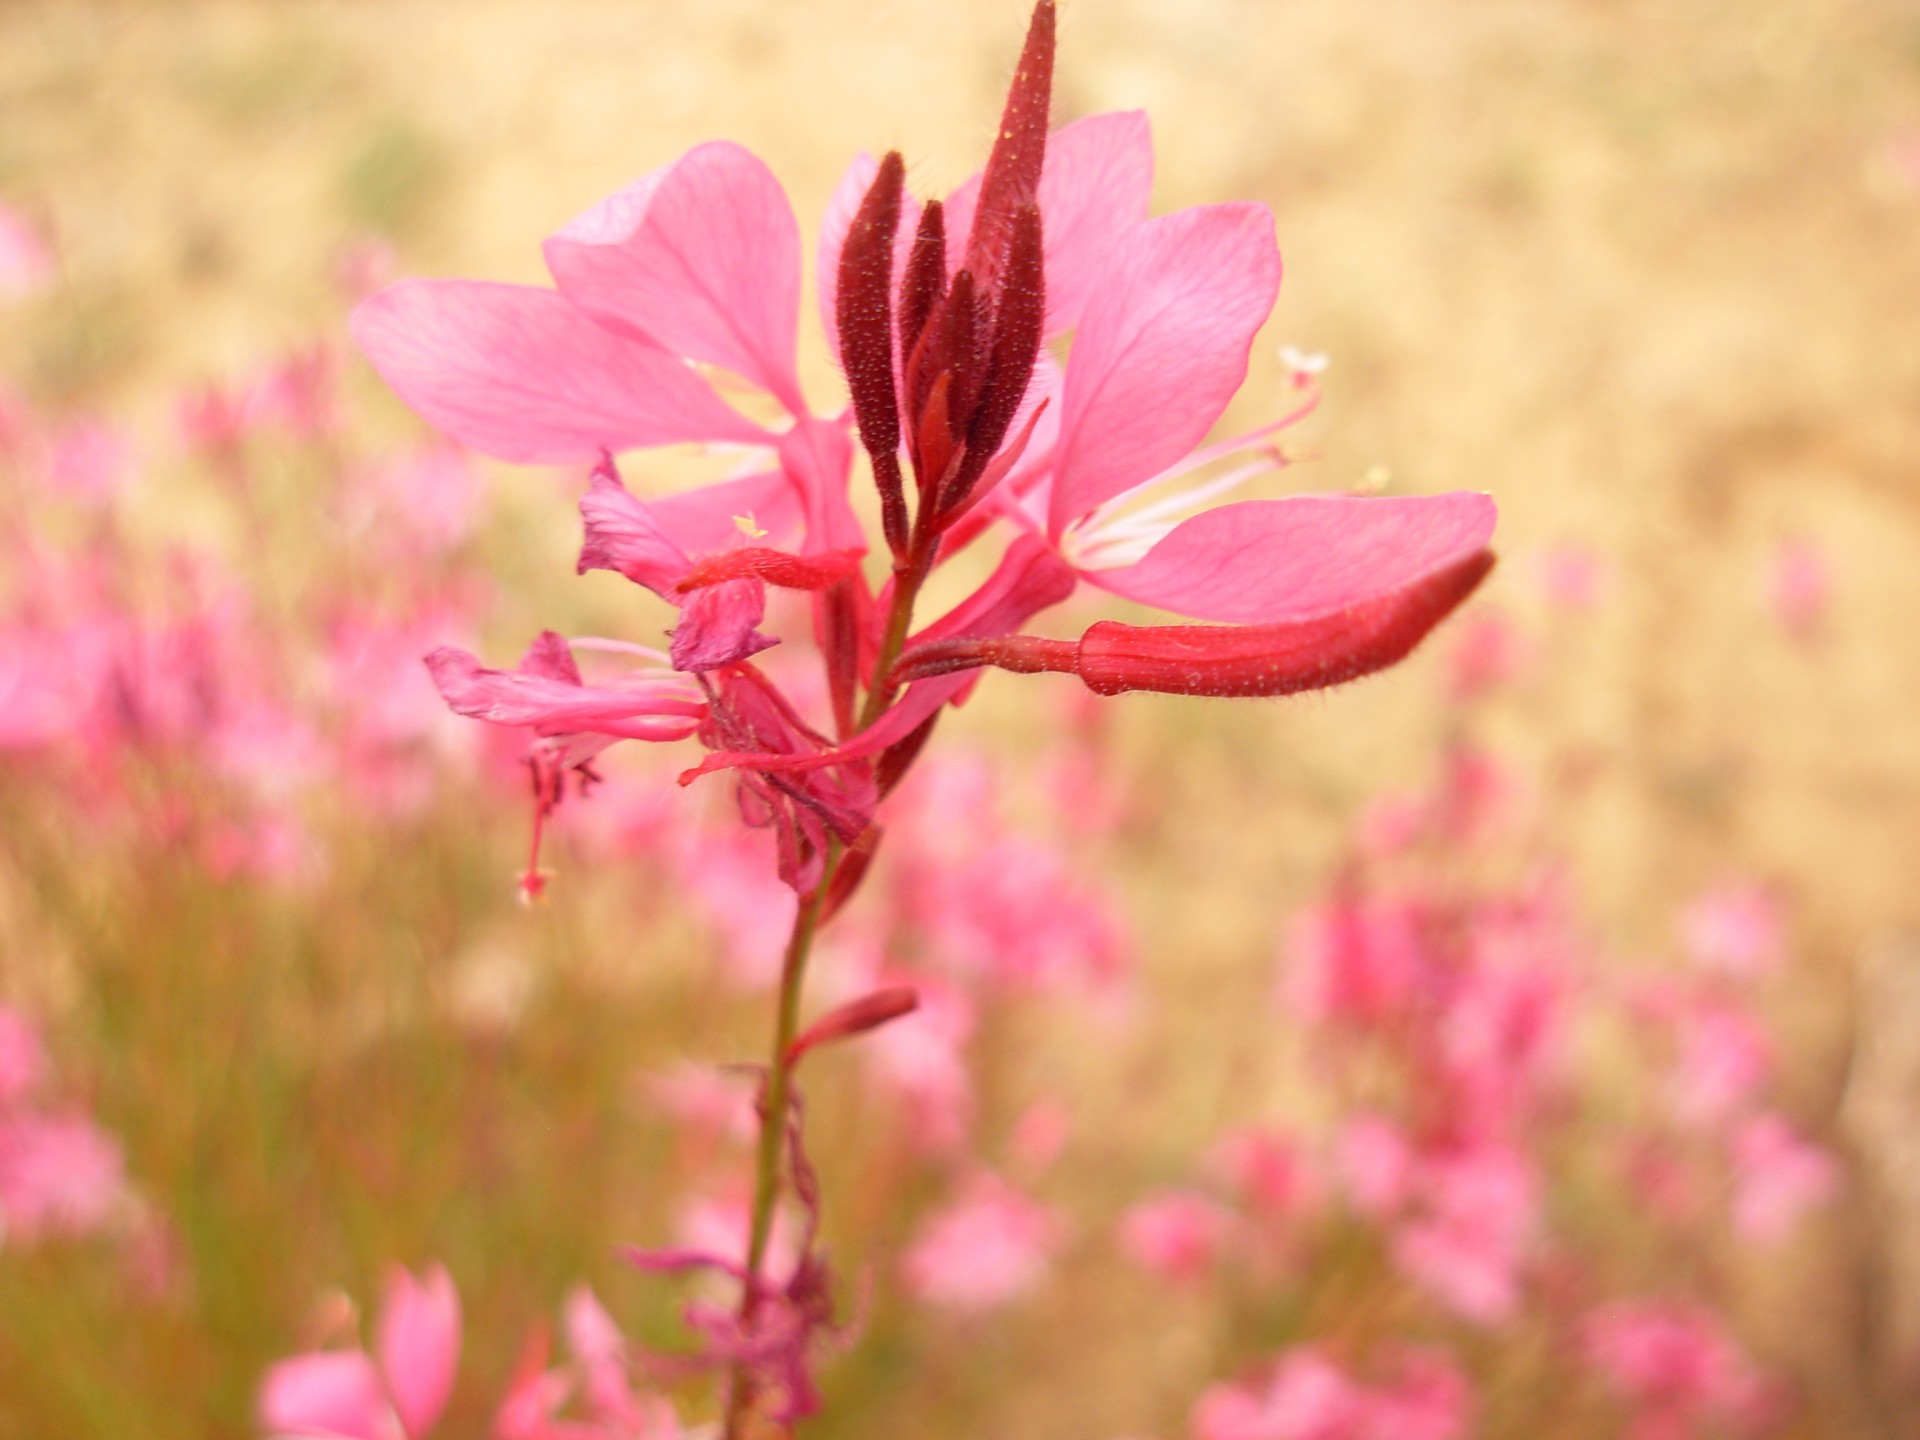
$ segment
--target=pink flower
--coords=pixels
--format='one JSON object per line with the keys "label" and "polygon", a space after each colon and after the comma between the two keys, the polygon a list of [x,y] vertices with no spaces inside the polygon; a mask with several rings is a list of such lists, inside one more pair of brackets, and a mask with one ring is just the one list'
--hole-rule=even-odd
{"label": "pink flower", "polygon": [[1767,579],[1767,596],[1777,621],[1790,636],[1803,642],[1815,639],[1824,625],[1831,601],[1832,571],[1823,551],[1811,540],[1799,538],[1782,542],[1774,553]]}
{"label": "pink flower", "polygon": [[1491,1146],[1423,1157],[1415,1190],[1423,1202],[1415,1216],[1401,1223],[1390,1245],[1394,1261],[1404,1275],[1461,1318],[1483,1325],[1502,1324],[1518,1310],[1524,1268],[1531,1257],[1539,1228],[1538,1180],[1526,1159],[1516,1150]]}
{"label": "pink flower", "polygon": [[85,1117],[20,1113],[0,1118],[0,1230],[8,1240],[23,1243],[50,1237],[75,1237],[99,1230],[107,1223],[126,1195],[123,1158],[118,1143]]}
{"label": "pink flower", "polygon": [[1674,1019],[1677,1054],[1667,1090],[1674,1115],[1685,1125],[1710,1126],[1726,1122],[1764,1088],[1774,1072],[1774,1048],[1771,1038],[1749,1015],[1706,998],[1688,1004]]}
{"label": "pink flower", "polygon": [[1685,1305],[1643,1301],[1609,1305],[1589,1315],[1583,1331],[1586,1360],[1637,1413],[1635,1436],[1683,1436],[1710,1425],[1740,1433],[1752,1433],[1766,1424],[1775,1406],[1772,1388],[1710,1313]]}
{"label": "pink flower", "polygon": [[681,1440],[683,1433],[672,1405],[662,1397],[636,1394],[632,1386],[628,1342],[592,1292],[583,1285],[569,1294],[562,1315],[571,1361],[563,1366],[547,1369],[545,1332],[531,1345],[495,1418],[494,1440]]}
{"label": "pink flower", "polygon": [[1691,958],[1704,969],[1747,981],[1760,978],[1776,970],[1784,956],[1783,919],[1778,898],[1762,884],[1735,881],[1705,891],[1684,910],[1679,923],[1680,937]]}
{"label": "pink flower", "polygon": [[363,1350],[316,1351],[276,1363],[262,1381],[258,1404],[260,1427],[271,1437],[315,1437],[319,1440],[417,1440],[431,1430],[445,1408],[453,1386],[461,1340],[460,1305],[450,1276],[437,1264],[418,1277],[396,1267],[389,1279],[371,1357]]}
{"label": "pink flower", "polygon": [[902,1279],[909,1293],[920,1302],[963,1315],[984,1315],[1023,1298],[1042,1283],[1062,1238],[1060,1221],[1052,1212],[989,1173],[976,1177],[962,1197],[929,1219],[902,1259]]}
{"label": "pink flower", "polygon": [[1117,1233],[1120,1248],[1130,1261],[1159,1278],[1173,1284],[1192,1284],[1203,1280],[1216,1263],[1232,1226],[1233,1215],[1208,1197],[1190,1191],[1164,1191],[1129,1208],[1120,1219]]}
{"label": "pink flower", "polygon": [[1734,1176],[1733,1225],[1738,1235],[1758,1244],[1776,1243],[1787,1236],[1804,1213],[1834,1198],[1841,1185],[1841,1168],[1832,1153],[1802,1138],[1782,1117],[1766,1113],[1746,1121],[1733,1136],[1732,1149]]}
{"label": "pink flower", "polygon": [[1564,544],[1550,549],[1540,556],[1537,568],[1537,578],[1541,591],[1550,602],[1564,609],[1582,611],[1591,609],[1598,599],[1604,577],[1602,562],[1591,549],[1576,544]]}
{"label": "pink flower", "polygon": [[1372,1386],[1360,1383],[1314,1347],[1300,1347],[1285,1353],[1262,1385],[1218,1385],[1202,1396],[1192,1415],[1193,1440],[1461,1440],[1467,1433],[1472,1407],[1471,1387],[1455,1365],[1440,1352],[1413,1349],[1398,1354],[1387,1382]]}
{"label": "pink flower", "polygon": [[1243,1207],[1263,1220],[1286,1224],[1314,1210],[1321,1201],[1321,1179],[1300,1141],[1289,1135],[1249,1127],[1223,1135],[1208,1151],[1207,1168],[1228,1186]]}
{"label": "pink flower", "polygon": [[1359,1115],[1348,1121],[1336,1141],[1334,1165],[1349,1203],[1357,1213],[1369,1219],[1382,1220],[1396,1213],[1405,1204],[1414,1183],[1414,1151],[1401,1129],[1381,1116]]}
{"label": "pink flower", "polygon": [[0,301],[28,299],[51,286],[54,276],[53,257],[38,232],[20,213],[0,203]]}
{"label": "pink flower", "polygon": [[37,1026],[18,1010],[0,1004],[0,1114],[28,1099],[44,1078],[46,1069],[45,1054]]}

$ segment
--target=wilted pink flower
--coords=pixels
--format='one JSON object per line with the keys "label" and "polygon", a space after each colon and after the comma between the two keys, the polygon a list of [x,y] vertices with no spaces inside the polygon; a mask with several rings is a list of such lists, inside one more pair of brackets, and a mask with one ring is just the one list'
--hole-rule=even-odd
{"label": "wilted pink flower", "polygon": [[1752,1433],[1765,1425],[1774,1409],[1772,1387],[1710,1313],[1694,1307],[1656,1302],[1623,1302],[1594,1311],[1585,1324],[1584,1347],[1587,1360],[1636,1412],[1632,1436],[1655,1440],[1691,1435],[1709,1426],[1737,1433]]}
{"label": "wilted pink flower", "polygon": [[1758,979],[1774,971],[1782,960],[1784,923],[1778,899],[1770,889],[1755,882],[1734,881],[1712,888],[1698,896],[1682,913],[1679,923],[1680,936],[1691,958],[1703,968],[1738,979]]}
{"label": "wilted pink flower", "polygon": [[41,292],[51,285],[55,274],[53,257],[36,229],[16,210],[0,203],[0,301],[27,299]]}
{"label": "wilted pink flower", "polygon": [[992,1175],[977,1175],[962,1197],[931,1217],[902,1259],[902,1279],[909,1293],[920,1302],[965,1315],[983,1315],[1024,1297],[1042,1283],[1062,1238],[1061,1223],[1053,1212]]}
{"label": "wilted pink flower", "polygon": [[1831,1152],[1802,1138],[1781,1116],[1766,1113],[1747,1120],[1733,1136],[1731,1157],[1734,1177],[1733,1221],[1736,1232],[1749,1241],[1765,1245],[1784,1239],[1807,1211],[1829,1201],[1840,1190],[1841,1168]]}
{"label": "wilted pink flower", "polygon": [[316,1440],[418,1440],[430,1431],[445,1408],[453,1386],[461,1341],[460,1305],[449,1274],[437,1264],[417,1277],[397,1267],[388,1280],[372,1356],[360,1349],[312,1352],[276,1363],[263,1379],[258,1400],[259,1426],[271,1437],[312,1437]]}
{"label": "wilted pink flower", "polygon": [[84,1116],[18,1113],[0,1118],[0,1229],[10,1241],[22,1243],[50,1237],[75,1237],[100,1229],[112,1216],[126,1194],[122,1154],[118,1143]]}
{"label": "wilted pink flower", "polygon": [[1804,641],[1816,638],[1823,626],[1830,606],[1832,587],[1831,569],[1824,553],[1812,540],[1801,538],[1783,541],[1774,553],[1767,579],[1767,597],[1777,621],[1793,638]]}
{"label": "wilted pink flower", "polygon": [[1130,1207],[1120,1218],[1117,1235],[1120,1248],[1130,1261],[1164,1281],[1176,1284],[1192,1284],[1203,1279],[1216,1263],[1235,1217],[1211,1198],[1192,1191],[1164,1191]]}

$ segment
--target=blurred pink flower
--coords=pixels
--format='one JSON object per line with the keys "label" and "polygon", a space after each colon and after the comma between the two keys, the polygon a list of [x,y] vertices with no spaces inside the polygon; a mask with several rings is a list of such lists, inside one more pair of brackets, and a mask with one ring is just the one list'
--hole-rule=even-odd
{"label": "blurred pink flower", "polygon": [[960,1198],[928,1219],[902,1259],[902,1279],[909,1294],[924,1304],[965,1315],[984,1315],[1023,1298],[1043,1282],[1063,1234],[1060,1220],[1053,1212],[991,1174],[982,1173],[972,1180]]}
{"label": "blurred pink flower", "polygon": [[108,1222],[126,1196],[123,1158],[119,1144],[85,1116],[20,1113],[0,1117],[0,1231],[8,1240],[21,1243],[52,1237],[74,1237],[98,1230]]}
{"label": "blurred pink flower", "polygon": [[1775,1243],[1785,1238],[1806,1212],[1831,1200],[1839,1191],[1843,1173],[1833,1153],[1803,1138],[1779,1115],[1765,1114],[1748,1119],[1735,1133],[1731,1144],[1734,1177],[1733,1222],[1736,1233],[1755,1244]]}
{"label": "blurred pink flower", "polygon": [[1833,584],[1831,568],[1823,550],[1811,539],[1797,538],[1781,541],[1771,560],[1767,580],[1767,597],[1777,621],[1791,637],[1803,641],[1815,640],[1824,626],[1830,606]]}
{"label": "blurred pink flower", "polygon": [[1461,1318],[1487,1326],[1510,1320],[1519,1307],[1524,1270],[1534,1251],[1539,1229],[1539,1183],[1528,1157],[1510,1147],[1484,1146],[1422,1157],[1415,1186],[1419,1206],[1413,1217],[1401,1223],[1390,1242],[1393,1260],[1404,1275]]}
{"label": "blurred pink flower", "polygon": [[632,1385],[628,1342],[592,1292],[582,1285],[568,1295],[562,1316],[571,1359],[565,1366],[547,1368],[545,1332],[537,1334],[496,1416],[493,1440],[680,1440],[684,1433],[671,1403],[661,1396],[636,1394]]}
{"label": "blurred pink flower", "polygon": [[66,426],[55,436],[46,474],[55,491],[72,498],[97,504],[113,500],[125,486],[134,458],[131,443],[125,434],[100,422],[83,420]]}
{"label": "blurred pink flower", "polygon": [[262,1381],[258,1402],[259,1426],[271,1437],[313,1437],[317,1440],[418,1440],[432,1429],[451,1396],[461,1342],[460,1305],[450,1277],[443,1266],[434,1265],[417,1277],[396,1267],[389,1278],[371,1356],[361,1349],[311,1352],[274,1364]]}
{"label": "blurred pink flower", "polygon": [[1288,1224],[1315,1210],[1321,1201],[1321,1180],[1315,1164],[1298,1138],[1274,1131],[1249,1127],[1226,1133],[1211,1146],[1206,1157],[1207,1168],[1230,1190],[1239,1204],[1258,1219],[1269,1223]]}
{"label": "blurred pink flower", "polygon": [[1192,1191],[1163,1191],[1130,1207],[1120,1218],[1116,1235],[1121,1251],[1133,1263],[1167,1283],[1192,1285],[1204,1280],[1215,1265],[1234,1223],[1233,1215],[1209,1197]]}
{"label": "blurred pink flower", "polygon": [[37,230],[17,211],[0,202],[0,302],[26,299],[42,292],[52,284],[55,273],[53,257]]}
{"label": "blurred pink flower", "polygon": [[1740,1010],[1702,996],[1686,1004],[1672,1021],[1677,1050],[1667,1092],[1674,1116],[1686,1125],[1709,1127],[1727,1122],[1766,1086],[1774,1072],[1774,1047],[1771,1037],[1752,1017]]}
{"label": "blurred pink flower", "polygon": [[1778,969],[1784,954],[1784,921],[1777,896],[1766,886],[1751,881],[1732,881],[1705,891],[1686,907],[1679,920],[1680,937],[1690,957],[1702,968],[1742,980],[1760,979]]}
{"label": "blurred pink flower", "polygon": [[1008,1158],[1013,1167],[1028,1177],[1035,1176],[1051,1168],[1071,1141],[1074,1128],[1072,1113],[1064,1101],[1053,1098],[1042,1098],[1029,1105],[1013,1123],[1007,1143]]}
{"label": "blurred pink flower", "polygon": [[1263,1384],[1217,1385],[1203,1395],[1193,1411],[1191,1429],[1194,1440],[1460,1440],[1467,1434],[1472,1408],[1470,1384],[1450,1359],[1432,1350],[1407,1350],[1397,1356],[1391,1379],[1375,1387],[1360,1383],[1314,1347],[1303,1347],[1286,1352]]}
{"label": "blurred pink flower", "polygon": [[1536,572],[1541,591],[1550,603],[1569,610],[1590,610],[1598,599],[1603,578],[1603,564],[1591,549],[1579,544],[1564,544],[1550,549],[1540,556]]}
{"label": "blurred pink flower", "polygon": [[1773,1389],[1711,1313],[1687,1305],[1643,1301],[1612,1304],[1589,1315],[1584,1327],[1585,1358],[1636,1413],[1631,1435],[1639,1440],[1676,1440],[1712,1427],[1734,1433],[1753,1433],[1768,1424],[1776,1407]]}
{"label": "blurred pink flower", "polygon": [[1349,1205],[1361,1216],[1377,1221],[1391,1217],[1407,1202],[1414,1181],[1414,1154],[1404,1132],[1385,1117],[1362,1114],[1348,1120],[1337,1137],[1334,1154],[1334,1167]]}
{"label": "blurred pink flower", "polygon": [[0,1114],[29,1098],[45,1078],[46,1058],[38,1027],[17,1009],[0,1004]]}
{"label": "blurred pink flower", "polygon": [[1458,625],[1448,653],[1452,698],[1458,703],[1470,703],[1485,697],[1513,679],[1524,661],[1523,639],[1505,617],[1483,609]]}

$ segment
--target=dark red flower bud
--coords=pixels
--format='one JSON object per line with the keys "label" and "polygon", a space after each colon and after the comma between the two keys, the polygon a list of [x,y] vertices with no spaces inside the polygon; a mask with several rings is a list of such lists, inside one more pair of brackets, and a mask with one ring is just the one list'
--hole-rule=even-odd
{"label": "dark red flower bud", "polygon": [[908,524],[898,455],[900,428],[893,359],[891,297],[894,238],[899,222],[905,167],[898,152],[888,152],[849,229],[839,262],[836,310],[842,364],[846,374],[862,444],[870,456],[881,503],[884,534],[896,556],[905,552]]}
{"label": "dark red flower bud", "polygon": [[1036,204],[1046,147],[1055,52],[1056,15],[1053,0],[1041,0],[1035,8],[982,182],[964,261],[983,293],[997,300],[1013,234],[1015,213],[1023,206]]}
{"label": "dark red flower bud", "polygon": [[822,1045],[864,1034],[911,1013],[918,1008],[918,993],[911,987],[896,986],[880,989],[834,1009],[813,1024],[790,1045],[785,1055],[786,1064],[792,1065],[809,1051]]}
{"label": "dark red flower bud", "polygon": [[1076,642],[1017,635],[985,640],[934,641],[907,651],[895,673],[898,683],[985,665],[1025,673],[1073,673],[1098,694],[1111,695],[1133,690],[1201,696],[1277,696],[1330,687],[1379,671],[1399,661],[1477,588],[1495,564],[1492,551],[1481,551],[1399,589],[1324,616],[1275,624],[1232,626],[1193,625],[1142,627],[1113,622],[1096,623]]}

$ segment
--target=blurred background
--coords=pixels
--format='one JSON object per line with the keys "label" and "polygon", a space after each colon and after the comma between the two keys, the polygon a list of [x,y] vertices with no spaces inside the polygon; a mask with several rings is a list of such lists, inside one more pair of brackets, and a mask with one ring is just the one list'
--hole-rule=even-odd
{"label": "blurred background", "polygon": [[[1920,644],[1920,325],[1920,5],[1884,0],[1068,1],[1054,115],[1147,108],[1157,143],[1156,211],[1229,198],[1272,205],[1288,272],[1228,430],[1270,419],[1322,355],[1324,402],[1263,490],[1492,491],[1503,563],[1481,596],[1400,670],[1291,702],[1091,701],[1069,683],[992,676],[907,795],[893,855],[819,968],[822,997],[902,969],[936,998],[865,1051],[821,1056],[807,1086],[832,1243],[861,1333],[822,1365],[822,1435],[1175,1437],[1909,1435],[1920,1422]],[[685,1288],[623,1270],[612,1247],[730,1233],[747,1179],[743,1092],[712,1067],[757,1056],[786,903],[715,793],[672,791],[684,754],[627,756],[554,823],[550,904],[516,903],[529,821],[520,739],[445,718],[416,657],[455,642],[505,665],[541,627],[656,642],[659,607],[609,574],[574,579],[579,476],[503,468],[443,449],[350,353],[343,317],[368,288],[409,273],[540,282],[539,240],[597,199],[706,138],[737,139],[771,164],[810,236],[852,155],[901,148],[917,193],[943,194],[985,154],[1026,13],[1015,0],[677,0],[103,5],[11,0],[0,21],[0,1006],[0,1416],[0,1436],[250,1435],[259,1375],[277,1358],[370,1327],[387,1266],[445,1260],[462,1292],[468,1340],[444,1434],[484,1434],[529,1331],[584,1282],[649,1353],[678,1345]],[[1390,1400],[1438,1428],[1310,1429],[1294,1392],[1317,1375],[1383,1427]],[[815,406],[837,392],[809,293],[802,327]],[[629,466],[635,485],[672,489],[697,456]],[[712,1413],[706,1386],[661,1379],[690,1423]]]}

